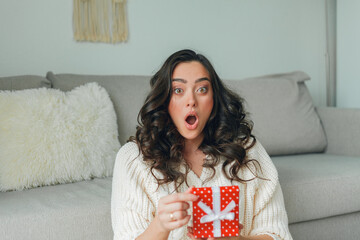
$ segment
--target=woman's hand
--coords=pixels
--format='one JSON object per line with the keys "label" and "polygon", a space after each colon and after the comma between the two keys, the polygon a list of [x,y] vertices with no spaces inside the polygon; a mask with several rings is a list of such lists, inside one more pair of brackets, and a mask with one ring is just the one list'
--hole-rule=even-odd
{"label": "woman's hand", "polygon": [[198,196],[190,193],[192,186],[185,192],[181,193],[177,193],[166,196],[160,199],[157,210],[157,214],[154,219],[157,221],[158,225],[162,230],[164,232],[169,232],[174,229],[179,228],[187,224],[191,217],[187,212],[190,206],[189,201],[194,201],[198,199]]}
{"label": "woman's hand", "polygon": [[[188,227],[188,232],[187,236],[191,238],[193,240],[240,240],[242,239],[241,236],[231,237],[211,238],[213,237],[209,238],[204,238],[198,239],[200,238],[195,238],[193,234],[193,229],[192,227]],[[239,224],[239,235],[240,233],[240,232],[243,227],[243,225]]]}

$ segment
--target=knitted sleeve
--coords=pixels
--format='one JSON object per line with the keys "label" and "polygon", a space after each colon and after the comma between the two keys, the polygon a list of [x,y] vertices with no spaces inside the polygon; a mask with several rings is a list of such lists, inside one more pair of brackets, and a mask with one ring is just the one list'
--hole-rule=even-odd
{"label": "knitted sleeve", "polygon": [[258,235],[267,234],[278,237],[279,239],[286,240],[292,240],[292,238],[288,228],[288,220],[281,188],[278,178],[278,173],[268,154],[259,142],[257,142],[253,149],[250,150],[250,154],[252,158],[258,160],[260,164],[262,172],[262,176],[268,180],[257,179],[256,182],[253,211],[254,211],[252,229],[249,235]]}
{"label": "knitted sleeve", "polygon": [[150,179],[149,172],[142,160],[142,158],[135,143],[128,143],[120,149],[117,155],[114,169],[112,187],[111,208],[112,226],[114,234],[114,240],[133,240],[144,232],[152,220],[155,212],[155,207],[148,194],[154,185]]}

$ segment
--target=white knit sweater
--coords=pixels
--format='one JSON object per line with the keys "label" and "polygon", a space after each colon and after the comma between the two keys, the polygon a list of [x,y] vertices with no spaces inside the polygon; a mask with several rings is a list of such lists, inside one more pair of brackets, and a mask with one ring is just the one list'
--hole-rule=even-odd
{"label": "white knit sweater", "polygon": [[[157,190],[157,182],[150,172],[149,167],[144,161],[135,143],[127,143],[118,152],[114,169],[111,206],[112,221],[112,225],[114,233],[114,240],[133,240],[143,232],[154,218],[158,204],[160,198],[174,192],[174,188],[173,184],[163,185]],[[249,158],[255,159],[260,163],[262,171],[262,176],[270,181],[262,180],[258,178],[245,184],[238,183],[240,190],[240,201],[239,205],[240,211],[240,223],[244,224],[240,234],[244,236],[251,236],[263,234],[270,234],[284,240],[292,240],[288,227],[288,221],[283,199],[282,191],[278,179],[277,171],[270,158],[258,141],[253,148],[249,151]],[[188,174],[187,181],[189,186],[193,185],[197,187],[228,186],[232,184],[223,174],[221,170],[221,163],[215,167],[216,172],[214,177],[209,181],[204,182],[212,173],[211,169],[203,168],[200,178],[192,171]],[[187,230],[187,226],[171,231],[169,238],[171,240],[177,240],[190,239],[186,236]],[[254,177],[248,168],[244,168],[239,173],[240,178],[245,179],[250,179]],[[180,187],[181,192],[186,191],[188,187],[184,183]]]}

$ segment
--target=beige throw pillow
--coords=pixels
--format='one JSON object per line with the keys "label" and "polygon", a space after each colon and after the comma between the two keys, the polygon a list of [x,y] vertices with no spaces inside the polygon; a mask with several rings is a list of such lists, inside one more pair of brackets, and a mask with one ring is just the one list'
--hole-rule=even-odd
{"label": "beige throw pillow", "polygon": [[115,157],[120,145],[118,141],[116,117],[113,105],[105,89],[95,83],[90,83],[78,87],[68,92],[63,92],[59,90],[42,88],[17,91],[0,91],[0,191],[15,190],[20,190],[33,187],[86,180],[96,177],[102,177],[111,176]]}

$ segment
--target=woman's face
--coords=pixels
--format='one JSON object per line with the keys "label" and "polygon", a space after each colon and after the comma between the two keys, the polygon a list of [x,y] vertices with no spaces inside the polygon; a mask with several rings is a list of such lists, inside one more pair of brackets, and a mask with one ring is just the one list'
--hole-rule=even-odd
{"label": "woman's face", "polygon": [[168,108],[169,113],[173,122],[177,128],[178,132],[187,140],[197,140],[201,142],[203,138],[203,130],[212,111],[213,105],[213,91],[210,79],[209,73],[202,64],[196,61],[192,61],[190,62],[184,62],[177,65],[174,70],[172,76],[172,94]]}

